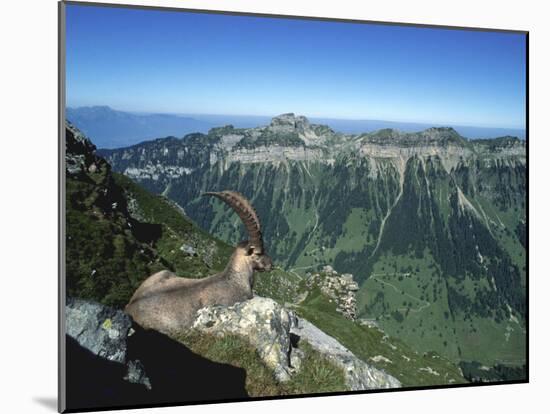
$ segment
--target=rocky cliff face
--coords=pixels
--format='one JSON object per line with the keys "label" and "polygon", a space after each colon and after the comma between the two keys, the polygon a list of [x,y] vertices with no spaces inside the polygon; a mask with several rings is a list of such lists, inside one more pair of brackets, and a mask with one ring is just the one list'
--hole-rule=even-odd
{"label": "rocky cliff face", "polygon": [[[434,350],[454,360],[480,360],[488,363],[524,359],[526,180],[525,141],[510,137],[486,140],[466,140],[450,128],[432,128],[416,133],[382,130],[369,134],[349,135],[336,133],[326,126],[311,124],[305,118],[285,113],[262,128],[240,129],[229,126],[213,129],[207,134],[191,134],[180,140],[169,137],[122,149],[101,151],[115,170],[127,174],[149,190],[165,195],[182,206],[190,217],[206,230],[234,244],[245,235],[229,211],[199,196],[202,192],[229,189],[239,191],[252,200],[263,222],[263,231],[268,250],[279,266],[297,274],[315,273],[328,263],[340,273],[352,273],[361,287],[357,295],[357,314],[376,321],[393,336],[405,336],[410,344],[425,350]],[[492,337],[497,350],[491,353],[481,352],[472,337],[479,341]],[[491,335],[481,335],[488,328]]]}

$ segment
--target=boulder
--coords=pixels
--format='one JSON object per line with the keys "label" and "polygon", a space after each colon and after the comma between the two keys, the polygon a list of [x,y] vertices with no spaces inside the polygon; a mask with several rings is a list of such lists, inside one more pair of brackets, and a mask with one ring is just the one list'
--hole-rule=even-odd
{"label": "boulder", "polygon": [[257,296],[249,300],[228,307],[219,305],[210,306],[200,309],[197,313],[197,317],[192,328],[198,331],[218,336],[223,336],[229,334],[241,336],[247,340],[256,350],[266,365],[273,370],[275,377],[280,381],[286,381],[290,379],[291,370],[290,365],[290,328],[291,318],[288,311],[272,299]]}
{"label": "boulder", "polygon": [[120,310],[104,306],[98,303],[86,301],[78,299],[68,299],[66,305],[66,334],[73,338],[82,346],[98,356],[114,362],[125,363],[126,361],[127,341],[126,341],[132,327],[132,321],[130,317]]}
{"label": "boulder", "polygon": [[307,342],[318,352],[343,370],[349,390],[363,390],[385,388],[396,388],[401,386],[399,381],[383,371],[373,367],[362,361],[335,339],[310,323],[271,299],[257,296],[251,299],[228,307],[216,305],[203,308],[198,311],[192,329],[215,336],[236,335],[243,337],[255,348],[266,365],[273,371],[276,378],[283,382],[289,380],[294,373],[300,370],[304,355],[303,351],[299,348],[301,340]]}
{"label": "boulder", "polygon": [[197,253],[195,249],[191,246],[187,244],[183,244],[180,248],[180,250],[190,256],[197,256]]}

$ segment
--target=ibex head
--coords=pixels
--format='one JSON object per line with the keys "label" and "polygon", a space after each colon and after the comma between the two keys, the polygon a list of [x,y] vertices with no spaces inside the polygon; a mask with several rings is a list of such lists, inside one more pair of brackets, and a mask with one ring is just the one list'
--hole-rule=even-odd
{"label": "ibex head", "polygon": [[240,243],[238,248],[243,249],[243,255],[255,271],[270,271],[272,268],[272,260],[266,253],[264,249],[260,220],[255,210],[247,199],[239,193],[232,191],[223,191],[219,192],[209,192],[203,193],[203,196],[214,196],[220,199],[229,205],[238,215],[247,229],[248,236],[248,240]]}

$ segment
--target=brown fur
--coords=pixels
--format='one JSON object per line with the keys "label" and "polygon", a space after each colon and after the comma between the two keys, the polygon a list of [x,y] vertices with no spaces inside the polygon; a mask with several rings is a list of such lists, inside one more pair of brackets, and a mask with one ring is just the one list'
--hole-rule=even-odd
{"label": "brown fur", "polygon": [[248,242],[240,242],[223,272],[201,279],[193,279],[181,278],[168,271],[161,271],[147,278],[136,291],[130,300],[125,310],[136,322],[145,328],[152,329],[168,334],[182,331],[189,327],[193,321],[196,313],[200,308],[216,304],[228,306],[252,298],[253,276],[254,271],[269,271],[272,267],[271,259],[268,255],[256,253]]}

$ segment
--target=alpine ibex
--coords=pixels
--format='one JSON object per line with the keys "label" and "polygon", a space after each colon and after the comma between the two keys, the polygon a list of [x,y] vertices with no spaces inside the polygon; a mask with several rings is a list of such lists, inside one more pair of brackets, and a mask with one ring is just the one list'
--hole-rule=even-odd
{"label": "alpine ibex", "polygon": [[195,313],[202,307],[216,304],[228,306],[252,298],[253,277],[254,271],[269,271],[272,267],[271,259],[264,250],[260,221],[254,209],[245,197],[233,191],[224,191],[220,192],[207,192],[202,195],[214,196],[224,201],[237,213],[247,229],[249,240],[240,242],[237,246],[223,272],[200,279],[191,279],[179,277],[169,271],[161,271],[147,278],[138,288],[124,310],[139,324],[148,329],[154,329],[167,334],[178,332],[190,326],[195,318]]}

